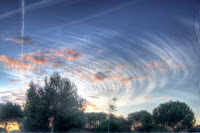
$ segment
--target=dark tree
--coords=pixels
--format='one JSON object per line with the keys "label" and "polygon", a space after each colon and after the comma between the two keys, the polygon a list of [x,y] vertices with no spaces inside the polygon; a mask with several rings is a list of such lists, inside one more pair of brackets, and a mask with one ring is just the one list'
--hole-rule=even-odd
{"label": "dark tree", "polygon": [[2,104],[0,108],[0,122],[3,122],[5,126],[5,131],[7,127],[7,123],[10,122],[17,122],[20,126],[21,121],[23,117],[23,111],[21,110],[21,106],[7,102],[6,104]]}
{"label": "dark tree", "polygon": [[193,111],[192,111],[188,105],[182,102],[176,101],[170,101],[163,104],[160,104],[158,107],[153,110],[153,115],[154,121],[157,126],[166,127],[172,130],[173,131],[178,131],[176,130],[182,131],[186,131],[190,128],[193,127],[196,121],[194,115]]}
{"label": "dark tree", "polygon": [[85,119],[84,120],[85,124],[85,128],[90,131],[94,131],[98,125],[99,125],[104,121],[106,120],[107,116],[107,114],[102,112],[97,112],[99,113],[93,112],[89,113],[85,113]]}
{"label": "dark tree", "polygon": [[130,113],[128,116],[128,121],[130,125],[134,127],[134,130],[139,131],[151,131],[152,127],[153,129],[153,123],[152,125],[153,119],[152,114],[144,110],[142,110],[138,112]]}
{"label": "dark tree", "polygon": [[49,130],[49,109],[46,103],[45,104],[46,100],[44,98],[44,93],[45,93],[43,89],[37,85],[32,82],[31,82],[29,86],[29,88],[26,95],[27,95],[26,104],[25,102],[24,111],[25,116],[23,120],[23,130],[27,131],[28,132],[35,132],[40,131],[45,132]]}
{"label": "dark tree", "polygon": [[[27,100],[25,106],[25,128],[27,124],[27,129],[25,130],[32,129],[29,131],[48,131],[49,125],[50,124],[52,133],[55,129],[56,132],[61,132],[69,130],[71,128],[79,128],[83,126],[83,117],[84,106],[85,100],[78,96],[77,91],[75,84],[70,81],[70,80],[66,78],[62,78],[58,73],[54,73],[49,79],[47,78],[45,79],[45,83],[44,88],[37,87],[37,86],[32,83],[31,84],[27,94]],[[31,123],[32,120],[35,123]]]}
{"label": "dark tree", "polygon": [[129,131],[127,129],[127,122],[125,118],[121,117],[117,117],[112,114],[111,113],[109,121],[108,119],[107,119],[99,125],[97,126],[96,131],[97,132],[107,132],[108,130],[108,121],[110,124],[109,131],[112,132],[125,132]]}

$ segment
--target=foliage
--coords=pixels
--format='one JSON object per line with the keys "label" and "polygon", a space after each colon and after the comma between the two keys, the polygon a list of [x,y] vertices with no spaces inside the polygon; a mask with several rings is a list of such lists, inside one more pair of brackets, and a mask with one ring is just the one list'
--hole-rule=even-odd
{"label": "foliage", "polygon": [[159,127],[155,125],[154,125],[151,131],[152,132],[169,132],[169,130],[167,128],[163,127]]}
{"label": "foliage", "polygon": [[90,129],[95,128],[100,124],[106,119],[107,115],[106,113],[101,112],[95,113],[97,112],[92,112],[90,113],[85,113],[84,121],[85,123],[85,128],[89,128]]}
{"label": "foliage", "polygon": [[48,107],[45,103],[44,100],[44,92],[42,88],[32,82],[31,82],[29,86],[29,88],[26,95],[27,95],[27,99],[24,108],[24,112],[25,116],[23,120],[23,128],[24,130],[29,132],[42,131],[47,131],[49,128],[49,123],[48,118],[49,114]]}
{"label": "foliage", "polygon": [[152,115],[148,112],[144,110],[142,110],[138,112],[130,113],[128,116],[128,121],[131,126],[133,125],[135,129],[134,130],[136,129],[136,131],[151,131],[152,127],[153,129],[153,125],[152,123],[153,119]]}
{"label": "foliage", "polygon": [[[111,115],[110,120],[110,126],[109,130],[112,132],[123,132],[128,131],[127,125],[128,126],[126,119],[122,117],[117,117],[113,115]],[[108,129],[108,124],[109,120],[108,119],[106,120],[102,123],[96,128],[96,132],[106,132]]]}
{"label": "foliage", "polygon": [[188,132],[200,132],[200,125],[197,125],[193,127],[188,129]]}
{"label": "foliage", "polygon": [[52,131],[54,130],[57,132],[61,132],[69,130],[71,128],[81,128],[83,125],[83,114],[85,102],[85,100],[78,96],[77,91],[75,84],[70,81],[70,80],[66,78],[62,78],[58,73],[54,73],[49,79],[47,78],[45,79],[45,83],[44,88],[39,87],[33,83],[30,84],[30,88],[27,93],[27,99],[24,110],[25,114],[24,125],[24,129],[27,131],[48,131],[49,129],[49,123],[51,123]]}
{"label": "foliage", "polygon": [[0,132],[6,132],[6,130],[5,129],[0,127]]}
{"label": "foliage", "polygon": [[5,103],[7,104],[1,104],[0,111],[0,121],[4,123],[5,125],[5,129],[6,131],[7,123],[10,122],[14,122],[14,121],[18,123],[19,125],[23,117],[23,111],[21,110],[21,106],[14,104],[13,104],[9,102]]}
{"label": "foliage", "polygon": [[153,110],[153,116],[155,124],[160,127],[166,127],[170,129],[172,131],[188,131],[186,130],[194,126],[196,120],[195,119],[193,111],[192,111],[188,105],[182,102],[176,101],[177,102],[170,101],[163,104],[160,104],[158,107]]}

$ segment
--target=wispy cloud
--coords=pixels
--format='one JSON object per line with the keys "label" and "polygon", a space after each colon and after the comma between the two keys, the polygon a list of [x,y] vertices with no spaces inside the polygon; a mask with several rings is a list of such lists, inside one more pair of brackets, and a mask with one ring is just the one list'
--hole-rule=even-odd
{"label": "wispy cloud", "polygon": [[70,62],[74,62],[80,60],[83,56],[83,54],[73,49],[69,48],[62,48],[60,49],[55,50],[51,49],[47,49],[43,51],[39,50],[33,53],[24,53],[23,56],[23,60],[22,62],[22,58],[15,58],[9,57],[5,55],[1,55],[0,58],[0,62],[4,63],[3,64],[3,67],[9,69],[16,70],[20,72],[25,72],[24,74],[28,73],[26,72],[31,72],[37,75],[43,74],[42,75],[47,73],[46,69],[53,69],[57,68],[64,70],[64,69],[68,69],[68,66],[65,64],[69,64],[69,60]]}
{"label": "wispy cloud", "polygon": [[23,43],[29,45],[31,45],[35,44],[35,40],[33,40],[33,38],[29,36],[23,36],[25,37],[20,36],[10,37],[6,37],[2,36],[2,39],[5,41],[9,41],[14,42],[20,44],[22,43],[22,39],[23,41]]}
{"label": "wispy cloud", "polygon": [[32,65],[27,63],[22,62],[20,59],[12,58],[8,57],[4,55],[1,55],[0,58],[1,63],[2,62],[6,62],[7,63],[7,67],[5,64],[4,66],[9,69],[13,69],[18,70],[20,71],[25,70],[25,71],[29,69],[29,70],[32,69]]}
{"label": "wispy cloud", "polygon": [[145,99],[152,99],[152,97],[148,96],[144,96]]}
{"label": "wispy cloud", "polygon": [[9,79],[9,81],[14,82],[20,82],[22,80],[18,79]]}

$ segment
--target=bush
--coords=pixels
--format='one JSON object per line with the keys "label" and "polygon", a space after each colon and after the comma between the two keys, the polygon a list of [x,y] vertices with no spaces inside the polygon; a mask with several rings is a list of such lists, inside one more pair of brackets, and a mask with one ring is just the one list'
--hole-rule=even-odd
{"label": "bush", "polygon": [[162,127],[154,126],[151,131],[152,132],[168,132],[170,131],[166,128]]}
{"label": "bush", "polygon": [[[110,132],[122,132],[124,128],[123,128],[121,124],[116,120],[111,119],[110,122],[110,128],[109,126]],[[105,121],[96,128],[96,132],[107,132],[108,130],[108,120]]]}
{"label": "bush", "polygon": [[195,127],[188,129],[188,132],[200,132],[200,128],[196,127]]}
{"label": "bush", "polygon": [[0,127],[0,132],[6,132],[6,130],[5,129]]}

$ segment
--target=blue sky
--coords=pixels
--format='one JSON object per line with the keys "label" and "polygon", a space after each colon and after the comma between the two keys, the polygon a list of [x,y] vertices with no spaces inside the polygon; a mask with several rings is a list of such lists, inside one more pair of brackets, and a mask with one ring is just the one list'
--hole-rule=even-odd
{"label": "blue sky", "polygon": [[[199,7],[199,1],[191,0],[190,1],[178,0],[161,1],[155,0],[56,0],[25,0],[25,8],[21,6],[21,0],[12,0],[14,1],[0,0],[0,63],[1,67],[0,72],[0,102],[10,101],[22,104],[25,99],[25,93],[28,88],[28,83],[32,80],[36,83],[43,85],[43,78],[55,72],[57,72],[73,81],[77,86],[79,94],[90,102],[88,111],[106,111],[106,106],[108,99],[117,95],[118,114],[126,115],[132,112],[144,109],[150,112],[161,103],[171,100],[178,100],[187,103],[195,113],[197,119],[197,123],[200,123],[199,105],[200,95],[197,88],[197,84],[200,80],[198,52],[193,31],[193,21],[194,9]],[[22,38],[22,30],[24,34]],[[22,12],[24,8],[25,13]]]}

